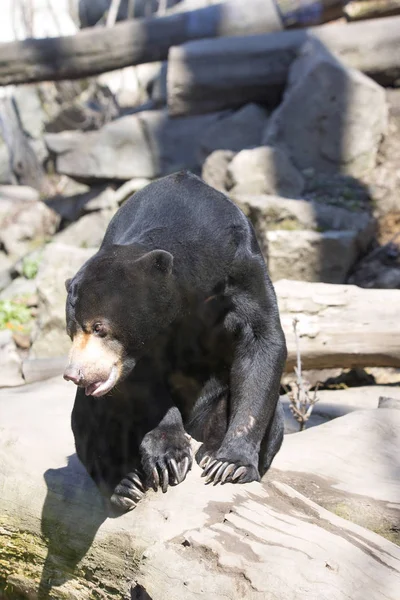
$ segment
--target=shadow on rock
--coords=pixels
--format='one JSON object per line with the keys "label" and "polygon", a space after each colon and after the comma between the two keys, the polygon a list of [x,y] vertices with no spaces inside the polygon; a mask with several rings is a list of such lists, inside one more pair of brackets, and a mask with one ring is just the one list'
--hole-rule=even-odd
{"label": "shadow on rock", "polygon": [[59,469],[49,469],[43,474],[47,487],[47,494],[43,507],[41,528],[48,547],[48,553],[44,565],[38,593],[38,599],[49,598],[52,588],[78,576],[77,571],[77,565],[89,550],[99,528],[108,516],[107,508],[95,485],[88,476],[75,454],[68,457],[67,466]]}

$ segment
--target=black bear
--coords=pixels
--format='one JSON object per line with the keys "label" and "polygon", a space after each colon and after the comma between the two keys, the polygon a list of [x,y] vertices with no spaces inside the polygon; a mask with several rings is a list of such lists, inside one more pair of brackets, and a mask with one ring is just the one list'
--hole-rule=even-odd
{"label": "black bear", "polygon": [[242,483],[258,480],[267,471],[283,440],[283,411],[278,401],[280,380],[286,357],[286,347],[274,291],[251,224],[235,204],[191,173],[182,172],[156,180],[130,198],[111,220],[99,251],[67,283],[67,331],[73,343],[64,377],[78,386],[72,418],[77,454],[91,476],[118,510],[132,509],[148,487],[164,490],[184,480],[192,464],[190,435],[203,443],[196,455],[207,482]]}

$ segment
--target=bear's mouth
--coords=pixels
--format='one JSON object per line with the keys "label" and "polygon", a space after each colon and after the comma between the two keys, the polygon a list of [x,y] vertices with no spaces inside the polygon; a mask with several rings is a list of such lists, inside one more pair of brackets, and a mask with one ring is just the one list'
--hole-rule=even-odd
{"label": "bear's mouth", "polygon": [[108,393],[115,385],[117,381],[118,377],[118,368],[114,365],[111,370],[109,377],[104,381],[98,381],[91,384],[85,387],[85,394],[88,396],[99,397],[104,395]]}

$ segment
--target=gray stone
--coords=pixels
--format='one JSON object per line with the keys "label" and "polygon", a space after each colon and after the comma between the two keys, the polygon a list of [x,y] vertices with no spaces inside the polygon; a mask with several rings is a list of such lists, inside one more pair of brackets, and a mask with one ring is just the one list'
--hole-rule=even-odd
{"label": "gray stone", "polygon": [[388,409],[386,408],[400,410],[400,394],[396,395],[399,397],[393,397],[392,391],[393,390],[389,389],[386,391],[392,395],[390,397],[386,396],[381,396],[379,399],[379,403],[378,408],[381,408]]}
{"label": "gray stone", "polygon": [[0,242],[4,247],[7,253],[15,259],[20,257],[32,250],[36,247],[43,244],[50,239],[57,229],[60,221],[59,216],[42,202],[30,202],[17,205],[12,212],[2,219],[0,223]]}
{"label": "gray stone", "polygon": [[48,118],[43,108],[39,93],[39,86],[28,84],[26,85],[20,85],[15,87],[13,94],[15,105],[17,109],[22,129],[26,135],[35,140],[41,138],[44,132],[46,123]]}
{"label": "gray stone", "polygon": [[222,113],[215,113],[190,117],[170,118],[166,109],[156,111],[146,111],[139,113],[138,117],[142,123],[149,143],[155,167],[154,176],[166,175],[184,169],[188,169],[196,173],[200,173],[202,160],[199,145],[199,141],[202,135],[220,118]]}
{"label": "gray stone", "polygon": [[5,97],[0,100],[0,183],[11,184],[18,183],[31,186],[39,190],[41,189],[44,182],[44,172],[42,166],[29,143],[30,141],[21,128],[20,119],[11,97]]}
{"label": "gray stone", "polygon": [[0,296],[0,300],[11,300],[24,298],[31,297],[36,294],[37,287],[36,283],[34,279],[27,279],[24,277],[17,277],[11,281],[11,282],[6,288],[1,291]]}
{"label": "gray stone", "polygon": [[364,252],[368,247],[375,233],[375,226],[374,219],[367,212],[354,212],[347,209],[312,201],[288,199],[276,196],[264,195],[259,196],[243,195],[234,195],[233,199],[253,223],[260,239],[265,247],[265,238],[270,230],[293,230],[295,236],[295,231],[302,230],[309,230],[318,232],[335,231],[352,231],[357,232],[357,246],[360,252]]}
{"label": "gray stone", "polygon": [[5,252],[0,251],[0,291],[7,287],[11,283],[12,279],[11,276],[11,272],[12,262]]}
{"label": "gray stone", "polygon": [[267,123],[267,114],[265,110],[256,104],[249,104],[225,117],[220,119],[208,128],[200,140],[200,149],[204,158],[216,150],[229,150],[234,152],[238,152],[242,150],[256,147],[261,145],[263,133]]}
{"label": "gray stone", "polygon": [[120,118],[105,125],[98,131],[83,132],[71,131],[44,135],[48,149],[56,155],[56,170],[60,173],[88,180],[105,179],[127,180],[136,177],[153,177],[157,175],[152,157],[140,119],[135,115]]}
{"label": "gray stone", "polygon": [[202,178],[207,184],[222,192],[226,192],[228,188],[228,167],[235,154],[229,150],[216,150],[206,158],[202,168]]}
{"label": "gray stone", "polygon": [[10,387],[22,385],[24,382],[22,375],[22,361],[18,354],[15,342],[12,337],[12,333],[8,330],[0,331],[0,387]]}
{"label": "gray stone", "polygon": [[299,169],[313,168],[318,172],[333,173],[339,171],[357,177],[375,167],[378,148],[382,138],[387,129],[388,111],[384,89],[360,72],[346,67],[314,40],[305,44],[301,53],[290,69],[288,85],[282,102],[271,116],[266,129],[263,143],[281,148],[286,151]]}
{"label": "gray stone", "polygon": [[53,241],[58,244],[65,244],[69,246],[73,246],[79,248],[99,248],[110,220],[116,211],[117,207],[113,210],[105,210],[96,212],[92,212],[82,217],[77,221],[58,233],[53,237]]}
{"label": "gray stone", "polygon": [[228,174],[231,180],[232,187],[230,193],[234,195],[245,194],[274,194],[291,198],[300,197],[304,187],[304,180],[302,176],[290,161],[284,151],[268,146],[263,146],[257,148],[241,151],[233,158],[228,167]]}
{"label": "gray stone", "polygon": [[50,150],[56,154],[56,170],[61,173],[87,180],[103,179],[122,180],[137,178],[146,178],[150,179],[186,168],[197,172],[200,170],[199,139],[207,127],[213,123],[220,115],[216,114],[184,118],[170,119],[166,110],[144,111],[137,114],[123,117],[104,125],[99,131],[83,132],[64,132],[56,134],[46,134],[45,139]]}
{"label": "gray stone", "polygon": [[75,274],[85,261],[94,254],[95,249],[84,249],[62,244],[51,243],[45,247],[38,275],[36,280],[39,299],[39,306],[37,323],[32,335],[33,343],[30,352],[30,358],[41,358],[65,355],[69,352],[70,342],[65,330],[65,303],[66,299],[65,280]]}
{"label": "gray stone", "polygon": [[291,231],[277,230],[267,232],[263,246],[264,254],[266,249],[269,272],[272,280],[276,281],[280,279],[292,279],[313,282],[336,283],[344,283],[350,269],[355,263],[359,250],[357,241],[358,233],[353,231],[330,231],[323,233],[319,233],[311,231]]}

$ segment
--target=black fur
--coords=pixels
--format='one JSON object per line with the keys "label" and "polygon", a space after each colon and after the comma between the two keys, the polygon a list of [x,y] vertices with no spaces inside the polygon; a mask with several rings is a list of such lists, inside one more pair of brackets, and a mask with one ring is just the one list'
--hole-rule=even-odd
{"label": "black fur", "polygon": [[111,221],[99,252],[87,262],[68,285],[67,327],[71,336],[82,321],[100,315],[110,322],[115,336],[124,346],[124,379],[107,395],[99,398],[87,397],[82,389],[78,389],[72,419],[78,456],[99,486],[119,508],[125,509],[129,491],[126,476],[134,472],[145,481],[145,486],[154,486],[154,467],[164,489],[162,476],[169,468],[169,484],[180,482],[171,475],[170,461],[183,466],[185,457],[191,458],[187,432],[203,443],[197,456],[198,463],[205,456],[246,468],[237,481],[242,483],[258,479],[266,472],[281,444],[283,436],[283,413],[277,406],[280,380],[286,357],[286,348],[274,292],[252,226],[235,204],[190,173],[184,172],[155,181],[128,200]]}

